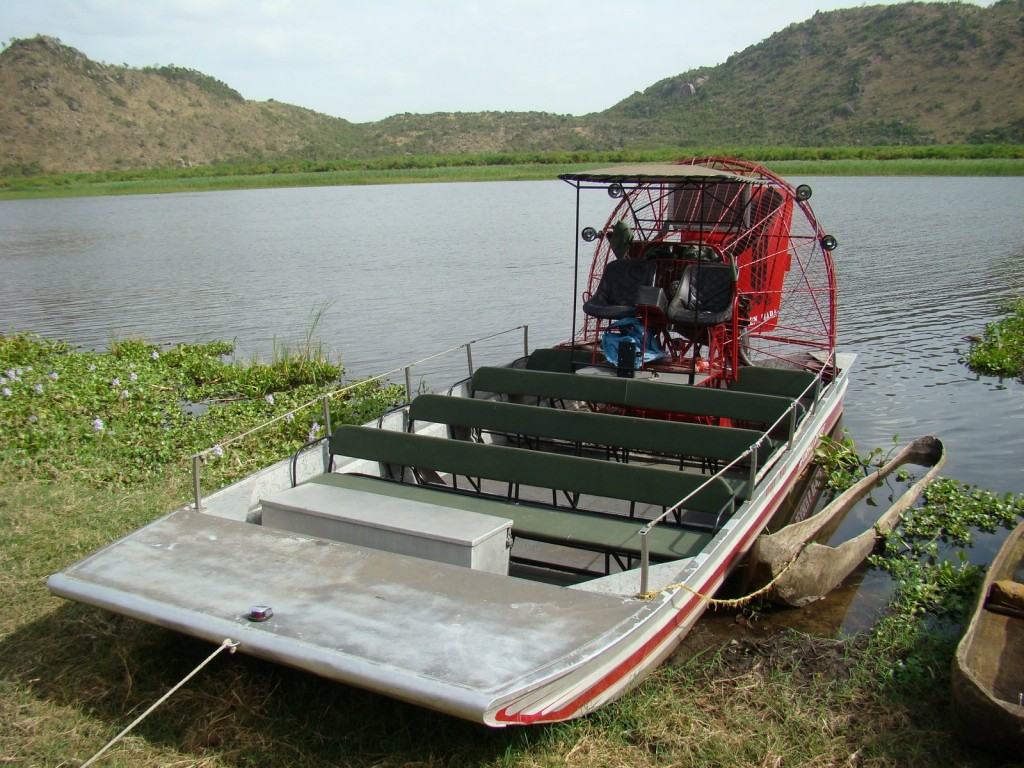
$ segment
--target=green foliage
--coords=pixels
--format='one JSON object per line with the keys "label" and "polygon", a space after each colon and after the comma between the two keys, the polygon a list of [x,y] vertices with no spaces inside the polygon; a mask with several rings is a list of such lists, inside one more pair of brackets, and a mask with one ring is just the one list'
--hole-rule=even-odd
{"label": "green foliage", "polygon": [[1024,376],[1024,297],[1018,297],[1007,304],[1003,309],[1010,315],[988,325],[980,338],[972,340],[970,349],[965,359],[968,366],[977,373],[1003,377],[1017,377]]}
{"label": "green foliage", "polygon": [[824,435],[819,438],[819,442],[815,449],[814,460],[821,470],[824,479],[825,487],[836,493],[840,493],[855,484],[876,468],[882,466],[898,445],[899,435],[894,436],[893,445],[888,454],[884,454],[881,448],[877,447],[865,456],[859,455],[853,440],[847,431],[843,429],[842,438],[838,440]]}
{"label": "green foliage", "polygon": [[[357,384],[338,396],[341,367],[321,356],[318,345],[310,346],[310,357],[293,351],[268,364],[254,362],[245,366],[227,358],[233,346],[220,342],[160,349],[137,338],[113,342],[107,353],[74,351],[63,343],[22,334],[0,337],[0,464],[28,478],[69,474],[97,483],[130,485],[183,465],[190,455],[203,452],[209,464],[203,480],[223,484],[283,457],[313,436],[322,436],[319,396],[334,395],[333,421],[366,421],[402,399],[402,389],[370,383]],[[261,423],[278,419],[230,456],[211,449]]]}
{"label": "green foliage", "polygon": [[802,148],[732,147],[675,149],[646,152],[598,152],[519,154],[484,156],[389,157],[371,160],[281,161],[207,166],[122,170],[87,173],[21,175],[17,168],[9,175],[0,175],[0,199],[37,198],[94,195],[145,194],[181,191],[193,192],[211,190],[365,184],[550,179],[559,174],[614,163],[667,161],[690,155],[720,155],[759,161],[782,175],[960,175],[983,176],[1024,175],[1024,144],[977,148],[962,147],[928,148],[874,148],[874,153],[864,148]]}
{"label": "green foliage", "polygon": [[245,102],[244,97],[225,83],[213,77],[196,70],[176,66],[172,64],[165,66],[143,68],[143,72],[153,73],[175,84],[189,83],[197,87],[201,90],[219,99],[238,102]]}
{"label": "green foliage", "polygon": [[947,478],[939,478],[924,491],[924,504],[907,512],[900,523],[884,540],[881,550],[869,558],[869,563],[892,576],[895,587],[888,614],[875,629],[872,640],[881,660],[878,666],[885,680],[901,686],[923,687],[945,681],[950,659],[958,634],[956,630],[968,615],[983,576],[984,567],[969,564],[967,552],[976,531],[992,532],[1000,528],[1013,528],[1024,515],[1024,495],[1007,494],[1003,496]]}
{"label": "green foliage", "polygon": [[[890,575],[894,588],[887,612],[873,628],[864,660],[866,673],[910,697],[918,691],[948,684],[948,667],[957,636],[956,629],[968,614],[983,574],[983,567],[970,565],[966,551],[971,545],[974,533],[1014,527],[1024,515],[1024,495],[1007,494],[1003,496],[947,478],[938,478],[923,491],[923,504],[906,512],[895,529],[883,537],[882,545],[868,559],[872,566]],[[827,487],[837,493],[845,490],[888,459],[879,447],[861,457],[847,432],[841,440],[821,437],[814,459],[821,469]]]}

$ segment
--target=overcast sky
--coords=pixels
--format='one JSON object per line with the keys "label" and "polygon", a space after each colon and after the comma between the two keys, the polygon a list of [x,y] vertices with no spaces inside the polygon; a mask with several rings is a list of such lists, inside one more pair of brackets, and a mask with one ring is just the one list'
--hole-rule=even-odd
{"label": "overcast sky", "polygon": [[499,111],[539,111],[579,115],[603,110],[658,81],[699,66],[713,66],[795,22],[808,20],[815,12],[866,4],[847,0],[0,0],[0,42],[46,33],[97,61],[134,67],[171,64],[201,71],[228,84],[248,99],[281,101],[357,122],[375,121],[400,112]]}

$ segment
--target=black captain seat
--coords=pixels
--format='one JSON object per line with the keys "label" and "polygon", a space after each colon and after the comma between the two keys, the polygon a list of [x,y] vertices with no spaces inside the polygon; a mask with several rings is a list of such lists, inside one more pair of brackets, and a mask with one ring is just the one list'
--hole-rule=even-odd
{"label": "black captain seat", "polygon": [[657,266],[655,262],[639,259],[620,259],[607,264],[595,293],[583,304],[583,311],[588,315],[602,319],[613,320],[636,316],[639,289],[653,285]]}
{"label": "black captain seat", "polygon": [[670,322],[686,326],[713,326],[732,320],[734,300],[736,292],[736,274],[732,264],[710,263],[688,264],[684,269],[674,296],[667,307],[666,316]]}

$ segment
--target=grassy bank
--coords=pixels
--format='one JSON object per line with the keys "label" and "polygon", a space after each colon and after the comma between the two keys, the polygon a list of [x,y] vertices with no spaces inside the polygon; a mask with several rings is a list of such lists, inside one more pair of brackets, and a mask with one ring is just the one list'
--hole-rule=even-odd
{"label": "grassy bank", "polygon": [[[892,575],[903,588],[888,615],[870,634],[840,641],[789,633],[762,635],[752,621],[732,622],[718,635],[700,625],[673,659],[622,700],[581,721],[545,727],[494,731],[241,655],[221,655],[102,759],[102,766],[640,766],[985,766],[993,762],[960,746],[950,733],[949,664],[966,595],[977,582],[977,572],[954,562],[971,531],[1009,523],[1024,513],[1024,498],[1000,497],[946,480],[929,496],[912,526],[890,540],[883,560],[908,564]],[[54,598],[45,590],[45,577],[181,503],[190,493],[187,454],[204,451],[208,473],[223,483],[250,470],[230,436],[270,416],[281,416],[281,431],[263,437],[282,456],[316,430],[315,415],[297,407],[307,396],[336,390],[337,366],[308,347],[264,364],[233,362],[219,343],[158,349],[140,340],[119,341],[106,353],[79,352],[54,342],[19,335],[0,339],[0,575],[0,764],[65,767],[82,763],[207,656],[213,648],[169,631]],[[365,421],[400,395],[393,390],[363,384],[333,405],[340,420]],[[846,443],[834,455],[849,468],[870,463]],[[946,542],[942,552],[927,548],[938,540]]]}
{"label": "grassy bank", "polygon": [[1013,145],[973,147],[741,148],[714,150],[685,149],[642,153],[576,153],[384,158],[368,161],[286,161],[239,166],[233,165],[168,169],[152,169],[84,174],[37,175],[0,177],[0,200],[11,199],[184,192],[263,188],[433,182],[462,182],[553,179],[560,173],[622,162],[662,161],[693,155],[717,154],[759,161],[783,175],[904,175],[983,176],[1024,175],[1024,147]]}

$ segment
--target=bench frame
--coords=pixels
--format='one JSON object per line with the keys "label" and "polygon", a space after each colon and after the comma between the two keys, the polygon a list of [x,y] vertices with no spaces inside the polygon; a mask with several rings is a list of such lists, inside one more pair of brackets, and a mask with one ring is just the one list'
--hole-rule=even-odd
{"label": "bench frame", "polygon": [[578,456],[584,444],[603,447],[610,453],[621,452],[621,461],[628,463],[631,451],[655,456],[666,455],[678,459],[681,469],[687,456],[700,459],[702,468],[715,468],[719,462],[734,463],[748,455],[746,484],[742,491],[742,498],[749,498],[756,482],[759,467],[778,446],[762,432],[738,428],[718,427],[702,424],[524,405],[496,400],[424,394],[417,397],[409,407],[409,430],[414,431],[416,422],[430,422],[448,426],[450,438],[456,438],[456,428],[484,431],[515,437],[517,447],[531,438],[544,438],[571,444]]}

